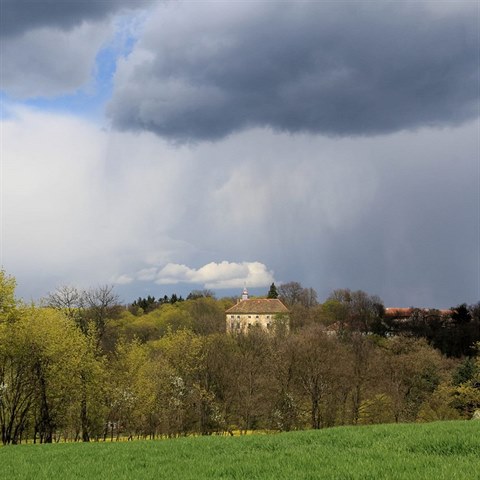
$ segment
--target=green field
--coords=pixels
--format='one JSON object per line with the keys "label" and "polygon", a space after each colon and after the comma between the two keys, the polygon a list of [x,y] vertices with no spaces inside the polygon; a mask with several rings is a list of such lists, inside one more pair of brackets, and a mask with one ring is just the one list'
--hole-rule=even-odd
{"label": "green field", "polygon": [[462,479],[471,480],[480,478],[480,422],[443,422],[427,424],[382,425],[367,427],[342,427],[319,431],[296,432],[267,435],[250,435],[242,437],[194,437],[169,440],[79,444],[23,445],[0,448],[0,478],[12,480],[71,479],[90,479],[95,478],[120,480],[163,479],[215,479],[219,478],[238,479],[409,479]]}

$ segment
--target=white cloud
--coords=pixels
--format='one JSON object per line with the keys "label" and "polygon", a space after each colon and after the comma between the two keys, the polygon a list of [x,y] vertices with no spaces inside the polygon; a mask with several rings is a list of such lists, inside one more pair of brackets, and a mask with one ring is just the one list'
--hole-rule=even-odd
{"label": "white cloud", "polygon": [[124,274],[117,277],[112,278],[111,281],[112,283],[120,285],[126,285],[131,284],[134,280],[134,278],[128,275]]}
{"label": "white cloud", "polygon": [[175,259],[177,252],[190,252],[192,247],[169,235],[178,220],[175,215],[181,210],[173,207],[185,193],[179,182],[185,167],[175,164],[182,156],[166,157],[164,147],[151,136],[136,138],[128,135],[114,136],[76,117],[35,112],[24,108],[13,108],[10,117],[1,123],[2,136],[1,159],[3,173],[2,198],[2,265],[19,279],[20,292],[29,296],[43,295],[57,285],[65,283],[88,286],[117,279],[124,285],[129,279],[121,274],[153,259],[166,263]]}
{"label": "white cloud", "polygon": [[136,276],[138,280],[143,281],[153,281],[155,280],[158,269],[154,267],[150,267],[152,268],[146,268],[139,271]]}
{"label": "white cloud", "polygon": [[35,113],[23,109],[15,111],[12,117],[1,124],[2,134],[1,159],[3,170],[3,185],[2,191],[3,209],[2,222],[4,265],[12,265],[14,273],[17,269],[35,271],[49,268],[57,275],[68,270],[72,265],[68,260],[73,253],[79,268],[84,263],[95,237],[93,233],[101,230],[108,221],[108,214],[99,196],[101,177],[94,174],[101,171],[101,155],[104,148],[104,137],[85,123],[72,117],[56,117]]}
{"label": "white cloud", "polygon": [[181,264],[169,263],[164,267],[157,270],[155,274],[151,269],[147,269],[148,275],[145,275],[145,270],[138,271],[137,278],[144,280],[154,279],[156,284],[163,285],[169,285],[181,283],[200,284],[207,288],[217,289],[234,288],[240,288],[245,284],[250,287],[261,287],[266,286],[274,281],[273,273],[267,269],[266,265],[259,262],[242,262],[238,263],[234,262],[223,261],[219,263],[211,262],[197,269],[191,268]]}

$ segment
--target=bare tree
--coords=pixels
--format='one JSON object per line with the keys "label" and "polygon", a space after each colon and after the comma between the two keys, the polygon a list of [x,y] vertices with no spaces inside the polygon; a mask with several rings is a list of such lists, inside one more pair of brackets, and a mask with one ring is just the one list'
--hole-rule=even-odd
{"label": "bare tree", "polygon": [[381,299],[377,296],[368,294],[360,290],[351,292],[348,288],[334,291],[323,305],[324,313],[329,316],[338,323],[341,331],[350,331],[371,332],[381,334],[385,333],[385,326],[383,321],[384,313],[384,307]]}
{"label": "bare tree", "polygon": [[317,299],[317,295],[316,291],[312,288],[305,288],[298,282],[289,282],[279,286],[278,291],[280,300],[282,300],[287,306],[292,307],[295,305],[299,304],[307,308],[313,307],[318,304]]}
{"label": "bare tree", "polygon": [[316,292],[313,288],[303,288],[302,293],[301,291],[300,302],[307,308],[311,308],[317,305],[318,305],[317,297],[317,293]]}
{"label": "bare tree", "polygon": [[303,289],[302,285],[298,282],[289,282],[279,286],[278,290],[280,299],[288,306],[290,307],[300,302],[301,297]]}
{"label": "bare tree", "polygon": [[54,292],[49,294],[45,300],[46,305],[62,311],[76,322],[86,335],[90,324],[95,326],[100,341],[104,335],[108,316],[113,313],[114,309],[119,303],[118,295],[115,294],[113,285],[105,285],[85,290],[80,290],[72,286],[65,285],[57,288]]}
{"label": "bare tree", "polygon": [[360,408],[364,399],[364,392],[367,383],[371,382],[375,369],[371,368],[372,358],[374,355],[374,345],[371,337],[358,333],[353,333],[350,339],[350,346],[352,361],[352,420],[353,424],[358,424],[360,413]]}
{"label": "bare tree", "polygon": [[85,315],[85,301],[84,292],[73,286],[65,285],[59,287],[53,292],[48,294],[45,300],[46,306],[62,311],[78,325],[85,334],[87,330],[87,325]]}
{"label": "bare tree", "polygon": [[64,285],[57,288],[53,293],[49,293],[46,299],[47,306],[58,309],[63,310],[69,317],[74,318],[80,308],[84,305],[82,292],[75,287],[67,285]]}
{"label": "bare tree", "polygon": [[322,327],[315,325],[303,330],[291,338],[291,345],[294,351],[294,377],[298,385],[300,392],[309,405],[311,424],[312,429],[317,429],[334,424],[337,409],[340,405],[339,400],[344,387],[349,380],[347,379],[350,365],[349,356],[346,349],[337,338],[326,335]]}
{"label": "bare tree", "polygon": [[89,318],[93,323],[97,331],[100,341],[103,337],[105,332],[108,317],[119,303],[118,295],[114,291],[114,287],[111,285],[104,285],[98,287],[89,289],[83,293],[83,297],[85,306],[88,310],[87,314]]}

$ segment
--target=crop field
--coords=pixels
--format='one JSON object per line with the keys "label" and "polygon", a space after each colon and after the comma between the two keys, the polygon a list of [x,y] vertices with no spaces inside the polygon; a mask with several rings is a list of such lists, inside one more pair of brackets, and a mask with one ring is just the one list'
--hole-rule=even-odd
{"label": "crop field", "polygon": [[194,437],[163,440],[102,443],[72,443],[44,445],[21,445],[0,448],[0,479],[90,479],[95,478],[120,480],[165,479],[322,479],[457,479],[473,480],[480,477],[480,421],[456,421],[425,424],[384,425],[364,427],[341,427],[318,431],[308,431],[266,435],[251,435],[240,437]]}

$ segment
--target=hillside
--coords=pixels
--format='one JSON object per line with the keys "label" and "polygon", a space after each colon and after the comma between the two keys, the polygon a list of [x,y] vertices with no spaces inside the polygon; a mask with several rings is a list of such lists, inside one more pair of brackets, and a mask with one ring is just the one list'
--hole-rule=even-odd
{"label": "hillside", "polygon": [[12,480],[34,478],[38,480],[55,478],[70,479],[112,478],[116,480],[131,479],[214,479],[218,478],[245,479],[379,479],[475,479],[480,471],[480,422],[457,421],[422,424],[384,425],[364,427],[340,427],[318,431],[291,432],[273,435],[252,435],[241,437],[193,437],[159,441],[142,441],[111,443],[28,445],[0,448],[1,478]]}

